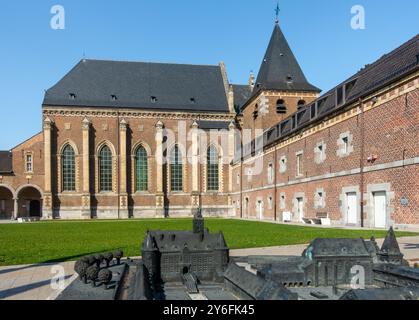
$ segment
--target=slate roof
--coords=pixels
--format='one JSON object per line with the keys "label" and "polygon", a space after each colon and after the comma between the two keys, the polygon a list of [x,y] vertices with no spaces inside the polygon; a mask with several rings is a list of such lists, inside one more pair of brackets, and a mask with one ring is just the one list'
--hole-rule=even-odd
{"label": "slate roof", "polygon": [[383,300],[399,301],[404,300],[414,301],[419,299],[419,287],[399,287],[395,288],[369,288],[361,290],[351,290],[344,294],[339,300],[359,300],[366,301],[370,300],[374,301]]}
{"label": "slate roof", "polygon": [[[267,130],[264,134],[264,147],[267,148],[277,143],[302,130],[308,126],[321,121],[325,118],[340,111],[349,105],[357,101],[361,98],[371,94],[383,87],[388,85],[407,75],[419,70],[419,34],[418,34],[395,50],[383,56],[374,63],[367,65],[354,75],[341,83],[312,102],[276,125]],[[337,104],[337,92],[339,88],[346,88],[346,97],[341,104]],[[254,140],[251,144],[244,146],[245,154],[245,158],[251,156],[254,151]],[[236,157],[235,161],[241,160]]]}
{"label": "slate roof", "polygon": [[83,59],[65,76],[55,85],[47,91],[42,105],[89,107],[135,108],[156,110],[225,113],[229,112],[228,104],[221,67],[217,66],[194,65],[134,62],[93,60]]}
{"label": "slate roof", "polygon": [[297,300],[298,296],[291,292],[281,285],[273,281],[266,280],[240,267],[235,262],[231,262],[224,274],[225,280],[238,287],[240,291],[245,292],[247,295],[256,300]]}
{"label": "slate roof", "polygon": [[13,162],[12,153],[9,151],[0,151],[0,173],[12,173],[13,171]]}
{"label": "slate roof", "polygon": [[187,247],[189,251],[202,251],[218,249],[227,249],[224,237],[222,233],[214,233],[204,232],[203,237],[198,233],[194,233],[190,231],[150,231],[145,239],[143,243],[143,249],[157,249],[161,252],[167,252],[180,251],[184,250],[185,246]]}
{"label": "slate roof", "polygon": [[235,110],[240,111],[241,109],[250,98],[252,94],[252,93],[251,89],[249,85],[241,85],[233,84],[234,100],[234,104]]}
{"label": "slate roof", "polygon": [[198,125],[199,129],[208,130],[214,129],[221,130],[228,130],[229,128],[230,122],[222,121],[198,121]]}
{"label": "slate roof", "polygon": [[338,256],[343,257],[370,257],[370,254],[365,244],[364,240],[359,238],[357,239],[325,239],[319,238],[315,239],[304,253],[306,256],[311,252],[313,258],[324,257],[334,257]]}
{"label": "slate roof", "polygon": [[263,89],[288,90],[309,91],[320,92],[321,90],[308,82],[284,35],[281,30],[278,24],[276,23],[267,49],[259,71],[253,92],[254,94]]}
{"label": "slate roof", "polygon": [[384,253],[392,255],[401,255],[401,251],[400,250],[399,245],[394,232],[393,227],[391,227],[388,232],[382,246],[381,251]]}

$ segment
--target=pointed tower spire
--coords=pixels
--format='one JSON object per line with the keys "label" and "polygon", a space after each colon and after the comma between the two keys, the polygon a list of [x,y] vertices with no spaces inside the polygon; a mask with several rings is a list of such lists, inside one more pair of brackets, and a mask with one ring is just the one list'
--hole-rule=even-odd
{"label": "pointed tower spire", "polygon": [[269,90],[303,91],[320,92],[321,90],[308,82],[289,45],[280,28],[278,23],[275,23],[274,29],[267,49],[259,71],[253,93],[257,92],[264,89]]}
{"label": "pointed tower spire", "polygon": [[383,244],[381,250],[382,251],[389,254],[400,254],[400,249],[394,232],[393,227],[390,227]]}
{"label": "pointed tower spire", "polygon": [[403,262],[403,255],[400,250],[394,231],[392,227],[390,227],[381,249],[378,254],[379,257],[382,262],[397,264],[402,264]]}

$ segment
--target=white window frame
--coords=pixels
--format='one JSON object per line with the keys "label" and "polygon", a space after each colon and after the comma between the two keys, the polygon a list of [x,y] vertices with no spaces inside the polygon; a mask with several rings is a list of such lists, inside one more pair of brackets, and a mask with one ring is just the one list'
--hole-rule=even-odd
{"label": "white window frame", "polygon": [[[33,153],[32,152],[29,152],[25,153],[25,173],[33,173],[34,171],[33,157]],[[30,168],[28,167],[30,164]],[[29,159],[31,160],[28,160]]]}
{"label": "white window frame", "polygon": [[279,164],[279,169],[280,173],[285,173],[287,170],[287,158],[286,156],[282,156],[280,159]]}
{"label": "white window frame", "polygon": [[340,157],[346,157],[350,155],[354,150],[354,148],[352,144],[353,140],[353,137],[350,132],[347,132],[340,134],[339,138],[337,141],[338,148],[337,152],[337,156]]}
{"label": "white window frame", "polygon": [[322,141],[318,143],[317,144],[314,150],[315,156],[315,162],[316,164],[320,164],[324,162],[326,159],[326,154],[327,144]]}
{"label": "white window frame", "polygon": [[304,167],[303,162],[303,151],[301,151],[296,153],[296,177],[300,177],[304,176],[304,172],[303,171]]}
{"label": "white window frame", "polygon": [[272,195],[269,195],[268,198],[268,209],[271,210],[273,209],[273,199]]}
{"label": "white window frame", "polygon": [[253,174],[253,170],[249,168],[247,171],[248,182],[251,182],[252,180]]}
{"label": "white window frame", "polygon": [[286,195],[285,193],[281,193],[280,196],[280,208],[281,210],[285,210],[286,208]]}

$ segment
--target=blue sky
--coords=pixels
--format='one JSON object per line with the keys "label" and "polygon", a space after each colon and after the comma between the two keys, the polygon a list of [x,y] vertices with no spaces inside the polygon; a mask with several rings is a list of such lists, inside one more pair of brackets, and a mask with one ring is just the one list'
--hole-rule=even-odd
{"label": "blue sky", "polygon": [[[247,83],[250,70],[257,72],[273,29],[276,0],[151,0],[127,0],[123,1],[75,0],[35,1],[27,0],[9,1],[0,3],[0,91],[1,95],[0,150],[8,150],[41,130],[41,107],[44,91],[52,86],[72,68],[84,56],[88,58],[201,64],[217,64],[220,60],[226,63],[229,80],[235,83]],[[378,0],[282,0],[280,4],[280,25],[310,82],[324,90],[329,89],[359,70],[362,66],[375,60],[417,34],[419,30],[419,2],[415,0],[386,1]],[[350,25],[352,5],[362,4],[366,12],[366,30],[353,30]],[[51,7],[58,4],[65,8],[65,30],[51,30]]]}

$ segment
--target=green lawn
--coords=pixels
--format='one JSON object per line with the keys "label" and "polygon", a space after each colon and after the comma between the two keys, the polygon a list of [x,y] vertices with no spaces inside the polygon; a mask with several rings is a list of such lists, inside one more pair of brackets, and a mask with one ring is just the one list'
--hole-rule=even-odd
{"label": "green lawn", "polygon": [[[191,219],[172,219],[160,220],[99,221],[59,221],[22,224],[0,224],[0,265],[10,265],[74,260],[81,256],[89,254],[122,248],[128,256],[141,256],[141,243],[147,229],[176,230],[191,229]],[[213,219],[206,219],[206,225],[212,232],[223,231],[230,249],[262,247],[306,243],[317,237],[359,237],[370,238],[373,234],[376,238],[385,237],[386,231],[350,230],[315,228],[235,220]],[[411,233],[399,232],[397,236],[415,235]]]}

